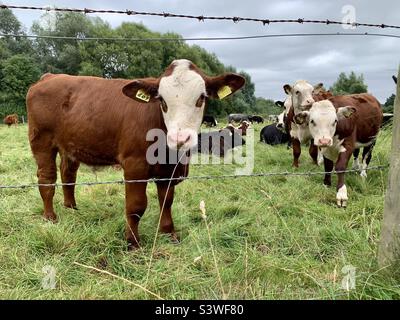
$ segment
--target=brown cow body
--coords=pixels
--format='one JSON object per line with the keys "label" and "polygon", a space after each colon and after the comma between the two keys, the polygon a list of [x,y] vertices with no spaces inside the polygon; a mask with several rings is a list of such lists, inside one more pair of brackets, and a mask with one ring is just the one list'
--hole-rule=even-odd
{"label": "brown cow body", "polygon": [[[245,83],[242,77],[232,74],[211,78],[202,74],[198,75],[197,67],[187,60],[175,60],[161,77],[132,80],[115,79],[111,80],[84,76],[54,75],[47,74],[29,89],[27,97],[29,136],[32,151],[38,166],[38,179],[41,184],[56,183],[56,156],[58,152],[61,157],[61,178],[63,183],[75,183],[80,162],[93,166],[99,166],[120,164],[124,171],[124,179],[129,180],[156,178],[186,177],[188,173],[188,165],[171,161],[166,164],[150,164],[146,158],[147,149],[154,142],[146,141],[146,134],[153,129],[159,129],[171,135],[172,129],[167,131],[168,124],[181,126],[175,136],[168,137],[167,145],[174,144],[179,148],[183,145],[190,147],[195,143],[192,132],[199,129],[205,104],[204,89],[212,97],[216,95],[215,91],[222,85],[229,85],[233,93]],[[130,248],[139,246],[138,224],[147,206],[146,187],[148,183],[125,183],[127,224],[126,235]],[[157,182],[159,202],[161,208],[160,231],[171,234],[173,240],[177,241],[171,214],[171,210],[174,194],[174,186],[178,181]],[[44,205],[44,217],[51,220],[56,220],[53,204],[54,186],[39,186]],[[63,187],[65,207],[76,208],[73,185]],[[165,119],[169,111],[180,116],[185,109],[193,111],[177,125],[176,117]],[[199,96],[191,97],[197,92],[186,90],[182,84],[190,83],[196,84]],[[160,95],[160,91],[165,90],[166,82],[169,87],[168,92],[173,94],[172,98]],[[144,90],[149,98],[145,103],[142,96],[138,96],[140,90]],[[186,100],[180,103],[174,89]],[[183,111],[171,110],[176,107]],[[184,125],[188,125],[190,129],[185,129]],[[164,142],[164,148],[169,149]],[[196,118],[189,118],[194,114]]]}
{"label": "brown cow body", "polygon": [[[306,143],[310,141],[311,137],[308,132],[307,124],[302,125],[295,122],[295,114],[294,107],[290,106],[289,110],[285,119],[285,128],[286,132],[290,135],[293,155],[293,162],[292,166],[299,167],[299,160],[301,153],[301,144]],[[320,101],[332,97],[331,91],[320,91],[316,94],[311,95],[315,101]],[[309,148],[309,153],[312,159],[314,164],[318,164],[318,149],[311,141]],[[302,142],[298,135],[299,132],[305,132]],[[296,127],[296,134],[291,133],[292,127]]]}
{"label": "brown cow body", "polygon": [[[382,121],[382,111],[379,103],[376,98],[369,94],[353,94],[355,95],[336,96],[314,103],[310,111],[300,113],[296,117],[297,122],[308,124],[315,145],[320,148],[324,158],[325,173],[324,185],[331,185],[331,173],[334,166],[338,176],[337,187],[337,203],[339,207],[347,207],[347,190],[344,180],[345,172],[350,158],[354,151],[364,146],[363,155],[361,176],[366,177],[366,170],[371,158],[373,149]],[[331,135],[328,130],[332,131]]]}
{"label": "brown cow body", "polygon": [[3,120],[4,124],[8,125],[9,128],[12,124],[13,124],[17,126],[18,124],[18,116],[17,114],[13,114],[11,115],[7,115]]}

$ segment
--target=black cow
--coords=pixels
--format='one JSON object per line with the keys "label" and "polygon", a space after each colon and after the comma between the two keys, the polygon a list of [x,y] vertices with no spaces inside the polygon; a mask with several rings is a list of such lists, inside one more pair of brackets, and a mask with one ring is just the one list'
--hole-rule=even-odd
{"label": "black cow", "polygon": [[264,143],[272,145],[283,144],[288,143],[290,140],[290,136],[286,132],[281,130],[277,128],[276,124],[266,125],[261,131],[260,134],[260,142],[264,142]]}
{"label": "black cow", "polygon": [[250,116],[249,117],[250,122],[255,123],[253,122],[260,123],[264,123],[264,118],[260,116],[254,115]]}
{"label": "black cow", "polygon": [[241,135],[234,130],[227,128],[225,128],[218,131],[203,132],[198,135],[198,152],[208,154],[213,154],[222,157],[224,157],[229,150],[238,146],[241,146],[245,144],[245,142]]}
{"label": "black cow", "polygon": [[275,101],[275,105],[278,107],[282,108],[286,108],[284,106],[284,102],[282,101]]}
{"label": "black cow", "polygon": [[243,114],[229,114],[228,119],[228,123],[237,122],[239,123],[245,120],[248,121],[249,121],[249,115]]}
{"label": "black cow", "polygon": [[203,117],[202,124],[206,124],[206,126],[211,127],[215,127],[219,124],[218,123],[214,116],[210,115],[204,115]]}

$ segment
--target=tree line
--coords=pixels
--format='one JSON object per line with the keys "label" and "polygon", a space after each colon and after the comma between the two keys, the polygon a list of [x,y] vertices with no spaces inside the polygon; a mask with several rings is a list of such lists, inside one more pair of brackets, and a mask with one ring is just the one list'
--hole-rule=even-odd
{"label": "tree line", "polygon": [[[30,85],[38,80],[42,74],[47,72],[97,76],[108,78],[125,78],[158,77],[174,59],[190,59],[208,75],[214,75],[226,72],[237,72],[233,66],[225,66],[216,56],[197,45],[190,45],[184,42],[181,35],[169,32],[161,33],[151,31],[142,24],[125,22],[113,29],[110,24],[98,17],[91,17],[78,13],[48,12],[32,24],[31,33],[40,36],[64,36],[80,39],[92,37],[99,38],[172,38],[178,41],[151,41],[147,42],[125,41],[78,40],[39,38],[31,39],[20,37],[0,37],[0,120],[7,114],[16,113],[20,116],[26,115],[25,100],[26,93]],[[232,113],[265,114],[278,114],[282,110],[275,106],[273,99],[255,98],[255,87],[248,73],[241,71],[239,73],[246,78],[246,84],[242,90],[230,98],[222,101],[210,100],[207,113],[219,117]],[[362,77],[351,73],[350,75],[340,74],[338,80],[331,89],[337,94],[366,92],[367,88]],[[24,27],[10,9],[0,9],[0,32],[6,34],[25,35]]]}
{"label": "tree line", "polygon": [[[124,41],[92,41],[38,38],[33,40],[19,37],[0,37],[0,117],[13,113],[26,116],[25,101],[26,93],[30,85],[39,79],[42,74],[47,72],[97,76],[108,78],[125,78],[158,77],[174,59],[190,59],[208,75],[215,75],[225,72],[238,72],[233,66],[225,66],[215,55],[196,45],[189,45],[183,41],[152,41],[146,42]],[[34,22],[31,28],[31,33],[40,36],[61,36],[72,37],[80,39],[92,37],[101,38],[109,37],[122,38],[173,38],[179,40],[183,38],[178,34],[168,32],[163,34],[151,31],[142,24],[125,22],[113,29],[109,24],[98,17],[94,18],[78,13],[45,13],[38,21]],[[248,74],[241,70],[240,74],[246,78],[246,84],[239,93],[223,101],[210,101],[207,113],[219,116],[234,112],[257,113],[263,111],[257,109],[254,84]],[[0,32],[7,34],[14,34],[21,35],[25,34],[23,27],[11,10],[4,9],[0,11]]]}

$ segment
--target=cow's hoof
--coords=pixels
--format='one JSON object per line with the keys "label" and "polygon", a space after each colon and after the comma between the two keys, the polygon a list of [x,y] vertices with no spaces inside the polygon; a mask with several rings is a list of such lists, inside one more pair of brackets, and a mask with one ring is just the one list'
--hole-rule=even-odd
{"label": "cow's hoof", "polygon": [[364,179],[368,178],[367,177],[367,174],[365,170],[363,170],[362,172],[361,170],[360,176]]}
{"label": "cow's hoof", "polygon": [[170,240],[172,244],[176,244],[174,245],[180,244],[180,240],[178,235],[174,232],[169,235],[170,236]]}
{"label": "cow's hoof", "polygon": [[340,208],[346,208],[347,206],[347,200],[339,199],[337,199],[337,206]]}
{"label": "cow's hoof", "polygon": [[64,207],[68,209],[71,209],[78,210],[77,205],[75,204],[68,203],[64,203]]}
{"label": "cow's hoof", "polygon": [[128,245],[127,247],[128,251],[135,251],[139,249],[140,249],[140,245],[137,243],[129,243],[128,241]]}
{"label": "cow's hoof", "polygon": [[53,212],[46,212],[43,214],[43,218],[48,221],[52,221],[50,222],[56,223],[58,219],[57,220],[57,215]]}

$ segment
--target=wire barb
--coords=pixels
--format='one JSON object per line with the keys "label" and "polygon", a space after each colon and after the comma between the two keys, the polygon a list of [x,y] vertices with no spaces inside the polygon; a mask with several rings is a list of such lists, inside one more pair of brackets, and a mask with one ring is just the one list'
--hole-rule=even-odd
{"label": "wire barb", "polygon": [[[60,183],[37,183],[14,185],[0,185],[0,189],[22,189],[40,187],[51,187],[74,186],[85,186],[104,185],[117,184],[140,183],[149,183],[191,180],[215,180],[230,179],[262,177],[283,176],[310,176],[323,175],[335,173],[349,173],[360,172],[356,169],[349,169],[349,170],[326,172],[315,171],[305,172],[265,172],[250,174],[237,175],[231,174],[221,175],[185,176],[166,178],[155,178],[131,180],[121,180],[97,182]],[[390,167],[387,165],[380,165],[367,168],[364,170],[375,170],[380,171]]]}
{"label": "wire barb", "polygon": [[21,6],[0,4],[0,9],[9,9],[32,10],[48,11],[67,12],[75,12],[87,14],[90,13],[123,14],[130,15],[157,16],[167,18],[173,17],[174,18],[179,18],[194,19],[202,22],[206,20],[218,20],[233,21],[235,24],[241,21],[254,22],[260,22],[264,24],[275,23],[290,23],[297,22],[303,24],[303,23],[326,24],[350,25],[367,27],[400,29],[399,25],[374,24],[368,23],[361,23],[357,22],[353,23],[347,22],[328,20],[308,20],[303,18],[295,19],[289,19],[271,20],[258,18],[242,17],[234,16],[236,17],[214,16],[206,16],[166,13],[168,12],[137,12],[129,10],[116,10],[94,9],[90,9],[86,8],[82,9],[67,8],[47,7]]}

